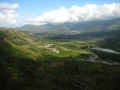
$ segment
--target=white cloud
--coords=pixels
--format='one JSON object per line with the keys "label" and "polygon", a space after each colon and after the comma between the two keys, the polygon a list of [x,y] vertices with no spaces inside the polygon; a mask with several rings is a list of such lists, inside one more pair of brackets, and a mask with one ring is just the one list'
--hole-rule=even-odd
{"label": "white cloud", "polygon": [[18,25],[19,26],[25,24],[32,24],[39,25],[49,23],[56,23],[73,22],[78,22],[94,20],[98,19],[99,20],[104,19],[115,18],[120,17],[120,3],[105,4],[101,5],[93,4],[87,4],[83,6],[73,6],[69,8],[61,7],[58,9],[46,12],[41,15],[37,17],[28,17],[28,18],[24,16],[20,16],[18,12],[19,6],[18,4],[14,3],[13,4],[7,3],[0,3],[0,26],[14,26]]}
{"label": "white cloud", "polygon": [[0,3],[0,9],[2,9],[6,10],[4,9],[9,10],[13,10],[18,8],[19,6],[19,5],[15,3],[16,4],[4,3]]}
{"label": "white cloud", "polygon": [[4,3],[0,3],[0,25],[3,26],[10,26],[16,24],[18,15],[19,15],[17,12],[19,5],[15,3],[16,4]]}
{"label": "white cloud", "polygon": [[36,17],[30,17],[27,21],[26,19],[27,23],[32,24],[36,24],[38,25],[48,23],[57,23],[72,22],[79,22],[92,20],[97,19],[104,19],[115,18],[120,17],[120,4],[113,3],[111,4],[105,4],[101,5],[93,4],[87,4],[83,6],[72,6],[71,8],[67,9],[65,7],[61,7],[58,9],[51,11],[43,13],[43,15]]}

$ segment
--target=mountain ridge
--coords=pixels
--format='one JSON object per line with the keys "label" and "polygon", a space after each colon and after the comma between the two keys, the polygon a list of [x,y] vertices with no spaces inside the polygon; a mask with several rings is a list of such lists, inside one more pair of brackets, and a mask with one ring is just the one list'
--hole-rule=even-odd
{"label": "mountain ridge", "polygon": [[48,24],[36,26],[37,25],[30,25],[30,24],[22,26],[17,29],[19,29],[23,31],[28,31],[33,33],[48,34],[65,34],[65,35],[69,34],[73,35],[71,34],[78,34],[82,32],[88,32],[99,31],[112,30],[119,29],[120,27],[120,18],[114,18],[116,19],[103,20],[99,20],[89,21],[83,22],[71,23],[55,24]]}

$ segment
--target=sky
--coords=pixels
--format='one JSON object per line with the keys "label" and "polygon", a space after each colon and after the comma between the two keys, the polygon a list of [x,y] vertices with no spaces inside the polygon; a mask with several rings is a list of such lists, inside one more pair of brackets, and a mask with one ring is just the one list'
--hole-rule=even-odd
{"label": "sky", "polygon": [[0,26],[20,26],[26,24],[43,25],[43,24],[52,23],[57,23],[74,22],[80,22],[93,20],[100,19],[105,19],[116,18],[120,17],[120,0],[0,0]]}

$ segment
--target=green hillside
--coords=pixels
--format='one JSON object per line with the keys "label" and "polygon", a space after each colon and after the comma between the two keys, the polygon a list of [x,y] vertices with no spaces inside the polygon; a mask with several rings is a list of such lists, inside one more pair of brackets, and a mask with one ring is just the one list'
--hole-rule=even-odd
{"label": "green hillside", "polygon": [[75,90],[108,90],[119,90],[120,88],[119,82],[120,80],[120,65],[113,64],[98,62],[91,62],[90,63],[89,58],[94,55],[89,49],[89,47],[93,47],[97,45],[98,39],[90,40],[92,41],[84,40],[86,41],[74,40],[66,40],[62,41],[58,40],[52,40],[44,38],[39,38],[30,33],[26,32],[22,32],[17,30],[11,29],[1,29],[0,32],[0,85],[0,90]]}
{"label": "green hillside", "polygon": [[[16,30],[2,30],[4,31],[0,31],[5,34],[5,43],[6,41],[9,45],[10,43],[10,46],[16,49],[27,57],[28,57],[35,60],[36,59],[41,56],[48,55],[53,55],[57,57],[67,57],[71,56],[74,57],[79,56],[83,54],[89,54],[90,52],[85,49],[81,49],[81,47],[84,46],[82,45],[87,46],[87,44],[85,45],[86,44],[81,44],[81,46],[77,46],[81,43],[76,42],[76,45],[72,45],[72,42],[67,44],[68,43],[64,43],[64,45],[61,44],[61,42],[54,42],[49,40],[36,38],[36,37],[30,34],[30,33],[18,31]],[[71,46],[70,45],[74,47],[75,48],[70,48],[67,46]],[[88,45],[92,45],[94,44],[89,44],[88,42]],[[79,51],[78,49],[79,47]]]}

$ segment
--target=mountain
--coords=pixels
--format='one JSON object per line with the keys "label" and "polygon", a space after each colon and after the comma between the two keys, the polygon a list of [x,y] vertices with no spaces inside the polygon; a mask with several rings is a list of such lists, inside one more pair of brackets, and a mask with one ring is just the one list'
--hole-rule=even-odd
{"label": "mountain", "polygon": [[114,30],[118,30],[120,27],[120,18],[114,18],[116,19],[104,20],[97,20],[91,21],[81,22],[71,23],[55,24],[47,24],[38,26],[32,25],[26,25],[19,27],[20,30],[25,31],[29,31],[35,34],[43,36],[46,35],[44,36],[49,35],[61,35],[61,34],[65,35],[69,35],[78,34],[82,32],[86,32],[101,31],[105,31]]}
{"label": "mountain", "polygon": [[66,24],[45,24],[47,25],[42,25],[38,26],[34,25],[25,25],[19,28],[20,30],[24,31],[28,31],[38,35],[38,34],[42,36],[43,36],[46,35],[44,36],[51,35],[58,35],[63,34],[67,35],[71,34],[69,35],[74,34],[80,33],[78,31],[74,31],[70,30],[69,23],[68,25]]}

